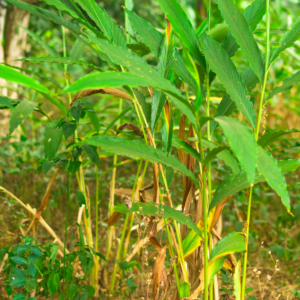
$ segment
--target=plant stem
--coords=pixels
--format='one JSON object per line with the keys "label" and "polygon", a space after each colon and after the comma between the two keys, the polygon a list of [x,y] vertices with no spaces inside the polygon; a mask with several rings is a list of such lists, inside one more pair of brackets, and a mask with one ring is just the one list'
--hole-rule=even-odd
{"label": "plant stem", "polygon": [[[95,228],[96,226],[95,233],[95,251],[98,252],[98,241],[99,237],[98,232],[99,210],[99,206],[98,208],[99,202],[99,169],[97,165],[96,166],[96,192],[95,207],[96,213]],[[95,257],[95,271],[94,269],[95,275],[95,290],[96,296],[98,293],[98,279],[99,263],[99,259],[97,255]]]}
{"label": "plant stem", "polygon": [[[134,219],[134,214],[131,215],[131,221],[130,219],[128,234],[127,234],[125,243],[124,247],[123,256],[123,260],[125,260],[126,259],[128,247],[130,239],[131,233],[131,229],[133,225]],[[145,164],[143,172],[141,177],[140,186],[141,188],[143,185],[144,179],[146,172],[146,171],[148,167],[148,161],[146,161]],[[142,161],[141,159],[141,163],[142,165]]]}
{"label": "plant stem", "polygon": [[64,268],[63,285],[63,294],[62,299],[64,299],[64,286],[66,267],[66,261],[65,257],[66,253],[67,233],[68,225],[68,212],[69,208],[70,192],[70,185],[71,187],[70,180],[70,174],[68,170],[67,175],[67,199],[66,212],[65,229],[64,246]]}
{"label": "plant stem", "polygon": [[[109,213],[109,217],[111,216],[113,212],[114,202],[114,196],[115,184],[116,172],[116,168],[114,168],[112,174],[111,186],[110,191]],[[109,229],[107,244],[107,259],[109,255],[109,254],[112,244],[112,235],[114,231],[114,227],[110,226]],[[122,99],[120,99],[119,103],[119,107],[118,114],[120,114],[122,110]],[[113,165],[116,165],[117,163],[117,155],[114,155],[113,161]],[[117,127],[119,128],[121,120],[120,118],[117,123]]]}
{"label": "plant stem", "polygon": [[[266,51],[265,70],[264,77],[260,98],[259,111],[256,130],[255,133],[255,140],[257,141],[258,139],[261,121],[263,109],[264,97],[267,80],[268,73],[269,69],[269,65],[270,43],[270,19],[269,4],[269,0],[266,0]],[[253,185],[251,185],[250,190],[248,203],[247,218],[247,227],[245,240],[246,250],[244,257],[243,272],[242,288],[242,292],[241,299],[244,300],[245,296],[246,279],[247,265],[248,248],[249,234],[250,221],[251,211],[251,207],[252,193]]]}
{"label": "plant stem", "polygon": [[[118,260],[120,259],[123,246],[126,232],[127,226],[129,219],[130,214],[128,213],[127,212],[123,228],[120,242],[117,254],[116,260]],[[138,167],[135,180],[132,191],[131,197],[132,201],[137,187],[137,184],[141,168],[142,164],[143,161],[141,160]],[[116,277],[118,266],[119,265],[115,264],[112,277],[111,282],[110,290],[113,291],[114,289]],[[131,226],[130,228],[129,226],[129,232],[130,230]]]}

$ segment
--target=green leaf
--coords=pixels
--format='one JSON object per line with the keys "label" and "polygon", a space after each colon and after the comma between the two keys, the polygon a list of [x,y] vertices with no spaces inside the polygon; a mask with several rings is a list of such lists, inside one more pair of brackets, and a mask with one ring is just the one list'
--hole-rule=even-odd
{"label": "green leaf", "polygon": [[84,14],[80,17],[77,12],[72,9],[67,5],[62,2],[64,1],[52,0],[42,0],[45,1],[48,5],[52,5],[54,6],[60,11],[66,12],[68,14],[80,23],[84,25],[96,34],[98,37],[103,38],[104,38],[103,34],[100,32],[88,22],[83,19],[84,18]]}
{"label": "green leaf", "polygon": [[226,256],[222,256],[218,258],[209,263],[208,272],[208,285],[213,279],[215,274],[216,274],[222,269]]}
{"label": "green leaf", "polygon": [[204,162],[205,167],[215,156],[221,152],[226,149],[228,149],[228,147],[226,146],[222,146],[215,148],[210,151],[209,152],[206,156]]}
{"label": "green leaf", "polygon": [[42,168],[45,174],[46,175],[49,171],[55,164],[54,162],[50,161],[45,161],[44,163],[43,161]]}
{"label": "green leaf", "polygon": [[146,99],[144,94],[137,89],[133,89],[135,95],[137,99],[137,100],[141,106],[146,119],[148,123],[149,125],[151,121],[151,103],[148,103]]}
{"label": "green leaf", "polygon": [[25,258],[17,256],[14,256],[10,258],[14,263],[22,265],[26,265],[27,264],[27,260]]}
{"label": "green leaf", "polygon": [[126,48],[126,44],[125,40],[120,31],[115,21],[108,15],[106,11],[93,0],[75,0],[75,2],[79,4],[89,16],[97,25],[108,39],[114,44],[123,48]]}
{"label": "green leaf", "polygon": [[262,61],[260,52],[254,38],[249,25],[246,19],[232,0],[215,0],[218,4],[219,8],[229,27],[231,31],[231,33],[235,38],[250,65],[261,82],[263,82],[264,72],[264,66]]}
{"label": "green leaf", "polygon": [[255,116],[254,109],[252,104],[246,97],[247,92],[247,88],[241,76],[238,72],[235,66],[229,56],[226,52],[212,37],[208,35],[204,35],[201,39],[202,43],[201,49],[204,53],[206,58],[209,62],[211,68],[217,75],[219,79],[226,89],[227,93],[231,96],[231,98],[236,104],[243,114],[247,119],[253,128],[255,127]]}
{"label": "green leaf", "polygon": [[[264,15],[266,10],[266,0],[255,0],[247,7],[243,13],[244,16],[248,23],[251,30],[254,31]],[[234,56],[234,55],[239,48],[239,46],[232,34],[229,32],[224,40],[222,44],[222,46],[226,51],[230,57]]]}
{"label": "green leaf", "polygon": [[99,156],[97,152],[97,148],[90,145],[85,144],[81,146],[83,147],[82,148],[88,156],[91,161],[96,164],[99,169],[100,163]]}
{"label": "green leaf", "polygon": [[67,290],[67,296],[69,299],[73,299],[74,296],[79,288],[79,286],[73,283],[72,283],[68,285]]}
{"label": "green leaf", "polygon": [[66,139],[72,135],[75,131],[77,126],[75,125],[77,124],[71,123],[64,123],[62,127],[62,131],[65,137],[65,139]]}
{"label": "green leaf", "polygon": [[196,100],[194,103],[195,111],[198,111],[199,107],[200,108],[202,101],[202,96],[200,84],[200,76],[198,72],[198,70],[195,63],[192,58],[187,49],[183,49],[183,58],[184,64],[186,68],[194,80],[197,84],[197,89]]}
{"label": "green leaf", "polygon": [[280,41],[280,46],[271,51],[269,63],[269,67],[271,65],[273,61],[277,58],[280,53],[286,49],[292,46],[294,42],[296,42],[300,37],[300,17],[298,17],[294,23],[293,22],[291,30],[286,32],[283,36]]}
{"label": "green leaf", "polygon": [[[250,184],[244,171],[237,175],[233,174],[224,179],[218,187],[214,194],[212,201],[210,205],[209,210],[211,210],[224,199],[229,196],[233,195],[238,192],[242,190],[250,187]],[[300,159],[296,159],[292,160],[285,160],[277,162],[281,170],[282,175],[287,172],[295,171],[300,165]],[[262,174],[256,174],[254,181],[254,185],[255,184],[266,181],[266,180]]]}
{"label": "green leaf", "polygon": [[79,290],[79,292],[78,290],[76,294],[73,299],[74,300],[87,300],[88,296],[88,291],[84,290]]}
{"label": "green leaf", "polygon": [[197,36],[195,31],[190,21],[186,15],[184,11],[177,0],[156,0],[160,5],[163,11],[167,16],[172,25],[173,29],[189,50],[191,54],[198,62],[205,71],[206,69],[206,65],[205,60],[200,51],[198,46],[199,44]]}
{"label": "green leaf", "polygon": [[296,133],[300,132],[300,130],[294,129],[290,130],[288,130],[286,131],[282,130],[278,131],[268,131],[263,135],[262,135],[258,141],[258,144],[263,148],[267,147],[269,145],[275,141],[280,137],[287,134]]}
{"label": "green leaf", "polygon": [[[185,153],[189,154],[198,161],[201,162],[201,159],[199,153],[191,146],[185,142],[179,139],[175,136],[173,136],[172,144],[175,148],[183,150]],[[226,151],[219,152],[217,155],[218,158],[224,161],[227,166],[230,167],[234,174],[239,174],[240,172],[240,168],[236,160],[230,153],[231,152],[224,150]],[[202,138],[202,142],[203,146],[212,150],[219,147],[219,145],[207,140],[203,139]]]}
{"label": "green leaf", "polygon": [[232,150],[236,156],[242,166],[246,172],[250,183],[254,182],[255,171],[257,160],[257,144],[254,137],[252,132],[246,125],[235,119],[228,117],[219,117],[215,119],[219,124],[223,130],[226,137]]}
{"label": "green leaf", "polygon": [[88,297],[91,298],[94,296],[95,292],[94,286],[93,288],[91,285],[85,285],[84,287],[83,285],[83,289],[85,289],[88,293]]}
{"label": "green leaf", "polygon": [[31,5],[26,3],[22,1],[14,0],[8,0],[6,1],[21,9],[29,11],[32,14],[45,19],[50,20],[69,29],[71,31],[77,34],[82,34],[80,30],[80,27],[75,24],[75,23],[68,20],[60,16],[56,12],[56,14],[50,12],[49,10],[43,9],[34,5]]}
{"label": "green leaf", "polygon": [[[170,99],[174,105],[180,109],[194,125],[196,123],[193,110],[191,106],[175,87],[158,73],[154,68],[148,65],[141,58],[141,60],[148,71],[153,74],[150,79],[141,76],[145,76],[142,74],[137,75],[124,72],[120,73],[109,71],[98,73],[90,74],[83,77],[68,87],[65,88],[62,93],[73,92],[77,92],[89,88],[94,88],[99,89],[105,87],[121,87],[125,85],[132,86],[137,87],[135,86],[153,87],[161,90],[168,94]],[[117,49],[121,48],[116,47]],[[140,58],[137,60],[140,61]]]}
{"label": "green leaf", "polygon": [[212,262],[217,259],[219,258],[235,252],[245,251],[246,250],[245,246],[245,242],[243,238],[240,234],[236,232],[233,232],[225,236],[220,240],[218,242],[212,250],[210,256],[210,262]]}
{"label": "green leaf", "polygon": [[24,270],[14,267],[12,267],[13,273],[15,276],[16,277],[26,279],[26,275]]}
{"label": "green leaf", "polygon": [[0,96],[0,106],[5,106],[13,110],[14,111],[16,110],[12,103],[11,104],[11,100],[15,100],[13,99],[11,99],[6,97]]}
{"label": "green leaf", "polygon": [[59,287],[59,273],[51,273],[48,280],[47,281],[47,286],[51,297],[58,291]]}
{"label": "green leaf", "polygon": [[276,87],[271,91],[266,99],[266,101],[279,93],[285,93],[289,91],[290,91],[294,84],[300,82],[300,71],[298,71],[298,72],[290,76],[283,81],[281,86],[277,87]]}
{"label": "green leaf", "polygon": [[50,261],[54,261],[56,258],[56,257],[59,247],[60,246],[56,245],[53,244],[51,249],[51,253],[50,258],[49,256]]}
{"label": "green leaf", "polygon": [[270,186],[270,187],[274,189],[281,198],[283,203],[290,213],[290,200],[287,188],[286,182],[276,161],[268,152],[260,147],[258,147],[258,158],[257,167],[259,172],[261,172],[264,177]]}
{"label": "green leaf", "polygon": [[[182,244],[184,257],[187,257],[195,251],[201,244],[202,238],[193,230],[192,229],[184,239],[183,238]],[[201,230],[201,226],[199,229]],[[199,224],[198,225],[199,227]],[[202,227],[203,229],[203,226]]]}
{"label": "green leaf", "polygon": [[29,263],[28,268],[29,274],[34,278],[36,273],[36,269],[37,270],[35,266],[36,265],[30,264]]}
{"label": "green leaf", "polygon": [[44,146],[44,154],[46,159],[51,160],[54,158],[62,141],[63,134],[62,129],[56,126],[57,122],[58,121],[54,121],[46,127],[44,134],[44,138],[43,142]]}
{"label": "green leaf", "polygon": [[0,78],[2,78],[9,82],[16,83],[20,85],[34,89],[40,92],[48,93],[52,93],[49,90],[37,81],[26,75],[22,73],[17,71],[14,69],[2,64],[0,64]]}
{"label": "green leaf", "polygon": [[13,291],[11,286],[9,285],[7,285],[6,288],[6,292],[8,296],[11,296]]}
{"label": "green leaf", "polygon": [[[161,115],[164,107],[164,105],[166,102],[166,96],[160,91],[156,90],[153,97],[152,102],[151,109],[152,107],[151,114],[151,129],[153,132]],[[157,69],[162,76],[164,77],[168,75],[167,66],[169,58],[168,57],[168,47],[167,41],[166,37],[161,45],[161,46],[158,58]]]}
{"label": "green leaf", "polygon": [[28,261],[30,262],[28,263],[34,263],[38,260],[39,256],[39,255],[32,253],[29,257]]}
{"label": "green leaf", "polygon": [[67,64],[65,65],[74,64],[79,65],[85,68],[91,68],[100,71],[104,70],[103,69],[90,63],[80,60],[69,57],[30,57],[26,58],[16,60],[18,61],[27,61],[33,63],[45,63],[47,64],[54,63]]}
{"label": "green leaf", "polygon": [[32,39],[42,46],[51,56],[55,57],[59,57],[59,54],[51,47],[36,34],[28,29],[24,27],[20,24],[19,25],[26,33],[32,37]]}
{"label": "green leaf", "polygon": [[131,268],[132,268],[138,264],[137,261],[132,261],[128,263],[127,261],[121,262],[120,263],[117,259],[116,261],[117,265],[121,268],[121,270],[125,271]]}
{"label": "green leaf", "polygon": [[160,48],[161,45],[164,38],[164,35],[153,27],[150,23],[139,16],[132,11],[125,8],[125,11],[131,22],[135,31],[144,42],[151,50],[156,56],[158,56]]}
{"label": "green leaf", "polygon": [[25,295],[21,294],[16,294],[18,295],[13,295],[15,296],[11,299],[16,300],[24,300],[25,299]]}
{"label": "green leaf", "polygon": [[31,114],[37,105],[38,104],[30,101],[28,101],[24,100],[17,105],[15,110],[12,112],[9,123],[9,134],[11,135],[14,131],[23,121],[29,114]]}
{"label": "green leaf", "polygon": [[137,203],[133,203],[131,208],[129,210],[126,205],[126,204],[119,205],[115,205],[113,210],[124,214],[129,213],[136,213],[140,215],[144,215],[159,216],[166,218],[169,218],[178,222],[178,223],[186,225],[189,228],[195,231],[198,235],[202,236],[202,233],[195,223],[193,223],[191,219],[186,216],[180,211],[174,209],[168,206],[160,204],[157,206],[152,204],[148,204],[139,202]]}
{"label": "green leaf", "polygon": [[176,170],[184,174],[188,177],[194,182],[197,187],[199,187],[199,184],[193,173],[186,168],[186,166],[180,163],[178,159],[172,156],[167,156],[162,150],[152,147],[148,145],[144,145],[138,142],[134,141],[130,141],[123,138],[118,138],[110,136],[94,136],[86,139],[87,143],[97,146],[101,146],[105,151],[112,152],[118,155],[125,155],[136,159],[139,158],[147,160],[153,163],[160,163],[167,166],[171,167]]}
{"label": "green leaf", "polygon": [[84,237],[81,226],[79,226],[81,225],[77,223],[77,225],[79,229],[79,239],[80,245],[83,249],[85,246],[85,242]]}
{"label": "green leaf", "polygon": [[175,47],[174,52],[174,54],[173,61],[170,66],[171,69],[173,69],[180,79],[185,82],[195,91],[197,91],[197,85],[194,80],[193,78],[186,68],[184,64],[184,62],[181,54]]}
{"label": "green leaf", "polygon": [[78,190],[77,193],[77,199],[79,207],[84,206],[82,205],[86,206],[86,200],[84,195],[82,191]]}
{"label": "green leaf", "polygon": [[[236,105],[234,101],[232,101],[229,95],[227,94],[226,93],[218,107],[214,117],[221,116],[226,115],[224,116],[229,116],[236,109]],[[254,88],[259,81],[258,77],[255,74],[251,67],[249,66],[241,74],[244,81],[249,92]],[[212,133],[215,128],[217,124],[217,123],[214,119],[211,125],[211,131]],[[265,61],[265,56],[262,56],[263,62]]]}
{"label": "green leaf", "polygon": [[82,110],[81,106],[73,106],[70,111],[70,112],[72,116],[76,121],[77,122],[79,122],[82,112]]}
{"label": "green leaf", "polygon": [[26,283],[26,279],[22,278],[16,278],[12,280],[10,284],[11,286],[18,287],[24,286]]}
{"label": "green leaf", "polygon": [[38,248],[33,246],[33,247],[30,248],[31,251],[38,256],[42,256],[43,254],[43,252]]}
{"label": "green leaf", "polygon": [[241,260],[239,260],[236,267],[235,266],[234,277],[234,291],[235,299],[237,300],[241,300],[241,289],[242,291],[241,282]]}
{"label": "green leaf", "polygon": [[189,284],[186,282],[181,282],[180,284],[180,288],[179,292],[180,294],[180,298],[188,298],[190,295],[190,291]]}

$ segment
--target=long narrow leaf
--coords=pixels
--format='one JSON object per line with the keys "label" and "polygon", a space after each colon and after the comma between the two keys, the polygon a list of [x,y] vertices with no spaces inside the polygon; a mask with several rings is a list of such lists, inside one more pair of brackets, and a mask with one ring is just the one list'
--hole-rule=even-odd
{"label": "long narrow leaf", "polygon": [[290,200],[289,195],[287,190],[287,186],[283,175],[282,174],[280,169],[275,159],[265,150],[260,147],[258,147],[258,162],[257,167],[259,172],[261,172],[264,177],[270,186],[270,187],[274,189],[281,198],[284,205],[287,209],[289,213],[290,211]]}
{"label": "long narrow leaf", "polygon": [[298,71],[298,72],[290,76],[283,81],[281,86],[277,87],[274,88],[270,93],[266,99],[267,100],[271,98],[279,93],[285,93],[289,91],[293,86],[295,84],[299,82],[300,82],[300,71]]}
{"label": "long narrow leaf", "polygon": [[192,55],[198,62],[204,70],[206,65],[204,57],[202,56],[198,46],[198,39],[195,31],[190,21],[186,15],[184,11],[177,0],[156,0],[160,5],[163,11],[167,16],[171,23],[173,28],[176,33],[187,47]]}
{"label": "long narrow leaf", "polygon": [[[214,194],[212,201],[210,205],[209,210],[211,210],[217,205],[224,199],[229,196],[233,195],[238,192],[242,190],[250,187],[250,184],[244,171],[243,171],[238,175],[233,174],[224,179],[218,187]],[[277,161],[278,165],[281,169],[281,173],[283,174],[287,172],[295,171],[300,165],[300,159],[295,159],[293,160],[289,160]],[[267,181],[262,174],[255,174],[254,184]]]}
{"label": "long narrow leaf", "polygon": [[249,180],[252,183],[254,179],[257,160],[257,144],[254,138],[252,131],[244,124],[239,121],[232,118],[226,117],[217,117],[216,120],[222,128],[233,152],[234,152],[242,166],[246,172]]}
{"label": "long narrow leaf", "polygon": [[[255,0],[247,7],[243,13],[244,16],[248,23],[251,30],[254,31],[256,27],[261,20],[265,13],[266,9],[266,0]],[[239,48],[239,45],[233,35],[229,32],[223,42],[222,45],[230,57],[234,56],[234,55]]]}
{"label": "long narrow leaf", "polygon": [[263,82],[264,72],[264,68],[260,53],[256,42],[254,38],[248,23],[246,19],[234,3],[233,0],[215,0],[218,4],[219,8],[229,27],[233,36],[234,36],[237,42],[240,46],[250,65],[253,69],[261,82]]}
{"label": "long narrow leaf", "polygon": [[188,177],[194,182],[197,187],[199,187],[199,184],[193,173],[186,168],[186,166],[180,163],[178,159],[172,156],[167,156],[163,151],[154,148],[148,145],[144,145],[138,142],[134,141],[130,141],[126,139],[122,138],[118,138],[109,136],[94,136],[86,139],[88,143],[97,146],[101,146],[105,151],[112,152],[118,155],[125,155],[134,158],[139,158],[147,160],[153,163],[159,163],[170,167],[184,174]]}
{"label": "long narrow leaf", "polygon": [[300,37],[300,17],[298,17],[296,21],[292,24],[292,26],[291,30],[286,32],[283,36],[280,41],[280,46],[277,48],[276,48],[271,52],[269,65],[276,59],[281,52],[288,48],[292,46],[294,42],[296,42]]}
{"label": "long narrow leaf", "polygon": [[40,92],[48,93],[52,93],[49,90],[37,81],[26,75],[20,72],[16,71],[16,70],[5,65],[0,64],[0,78],[2,78],[10,82],[16,83],[23,86],[27,87],[32,88]]}
{"label": "long narrow leaf", "polygon": [[81,34],[80,27],[68,20],[62,17],[57,14],[52,13],[49,11],[33,5],[28,4],[24,2],[16,0],[6,0],[6,1],[23,10],[27,10],[28,11],[32,14],[52,21],[65,27],[74,32],[74,33]]}
{"label": "long narrow leaf", "polygon": [[252,127],[255,127],[255,116],[254,109],[252,104],[246,97],[247,92],[247,88],[241,76],[238,72],[235,66],[227,53],[213,38],[208,35],[204,35],[201,40],[202,43],[201,48],[210,64],[211,69],[216,73],[219,79],[226,89],[232,100],[236,103],[237,107],[241,110],[242,114],[247,118]]}

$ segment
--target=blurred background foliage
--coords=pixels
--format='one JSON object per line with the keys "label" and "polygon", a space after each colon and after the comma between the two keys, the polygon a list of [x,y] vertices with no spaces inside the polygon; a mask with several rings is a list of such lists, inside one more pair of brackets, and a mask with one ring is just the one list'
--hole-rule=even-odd
{"label": "blurred background foliage", "polygon": [[[250,272],[255,268],[261,268],[267,274],[272,262],[267,252],[271,250],[280,262],[281,272],[276,276],[276,290],[285,294],[294,290],[300,290],[300,183],[299,170],[287,176],[294,216],[288,215],[275,192],[269,190],[265,184],[256,185],[254,190],[253,213],[254,221],[251,226],[250,253]],[[47,20],[33,16],[0,0],[0,26],[1,44],[0,61],[31,71],[26,73],[33,77],[50,89],[59,93],[65,85],[64,68],[61,64],[37,64],[18,62],[14,60],[26,57],[50,56],[43,46],[44,43],[62,55],[63,51],[61,27]],[[9,117],[8,111],[0,110],[0,184],[32,207],[38,207],[52,174],[38,173],[39,161],[44,159],[42,141],[46,118],[37,112],[25,120],[11,138],[7,138]],[[300,129],[300,84],[293,87],[289,92],[275,96],[266,105],[264,124],[267,130]],[[0,194],[0,245],[19,238],[23,227],[28,227],[29,215],[14,201]],[[271,46],[276,46],[284,32],[289,29],[295,18],[300,15],[300,2],[296,0],[273,0],[271,4]],[[49,204],[43,215],[51,227],[62,236],[65,212],[66,190],[66,177],[59,175],[52,192]],[[299,70],[300,62],[300,40],[286,50],[274,64],[271,70],[267,87],[268,92],[286,78]],[[229,232],[233,230],[241,231],[247,208],[244,194],[240,192],[225,207],[223,214],[223,232]],[[15,86],[9,86],[4,82],[0,82],[0,95],[7,95],[16,99],[30,99],[36,102],[43,102],[43,108],[53,120],[59,117],[59,113],[49,101],[32,90]],[[99,94],[88,98],[93,102],[100,124],[107,124],[117,116],[119,102],[111,96]],[[300,148],[299,133],[286,135],[271,145],[275,159],[300,158]],[[166,26],[165,18],[158,4],[153,0],[134,1],[134,11],[158,28],[163,31]],[[206,17],[206,9],[207,1],[197,0],[179,0],[195,28],[203,29],[203,21]],[[132,188],[138,163],[134,161],[117,170],[116,188]],[[100,183],[101,198],[100,211],[102,217],[101,232],[105,235],[111,173],[107,172]],[[124,0],[106,0],[99,2],[116,21],[124,29]],[[91,51],[79,45],[73,48],[76,38],[66,30],[67,52],[80,50],[85,60],[99,66],[103,64]],[[213,28],[222,28],[218,42],[224,38],[228,29],[216,5],[213,1],[212,20]],[[71,83],[93,70],[77,65],[68,65],[69,79]],[[171,186],[172,198],[179,203],[182,192],[181,175],[175,173]],[[226,91],[216,78],[211,90],[212,104],[219,102]],[[225,167],[213,161],[214,183],[220,183],[223,176],[227,171]],[[95,169],[91,167],[86,169],[85,177],[93,200]],[[265,45],[264,30],[264,19],[255,30],[255,37],[262,49]],[[233,59],[239,70],[244,69],[246,63],[239,49]],[[113,157],[101,157],[100,171],[105,172],[112,164]],[[76,220],[78,205],[73,193],[71,203],[71,219]],[[92,128],[87,117],[79,130],[83,135]],[[37,234],[40,242],[49,240],[48,234],[38,227]],[[135,115],[130,110],[122,119],[122,123],[135,121]],[[33,0],[29,2],[57,13],[54,9],[45,3]],[[252,1],[237,0],[236,3],[243,11]],[[253,101],[258,102],[260,91],[258,86],[252,93]],[[216,142],[221,142],[222,136],[216,129],[214,137]],[[148,53],[144,57],[150,62],[156,63],[154,56]],[[149,92],[145,89],[140,89],[146,96],[150,100]],[[67,96],[63,96],[65,107],[69,106]],[[179,123],[180,115],[175,115],[175,124]],[[226,273],[223,277],[225,288],[227,284]],[[25,32],[21,25],[36,36]],[[71,225],[71,229],[75,234],[76,225]],[[255,289],[255,275],[253,274],[253,289]],[[235,112],[236,117],[243,117]],[[224,293],[228,293],[224,287]],[[117,202],[122,198],[118,197]]]}

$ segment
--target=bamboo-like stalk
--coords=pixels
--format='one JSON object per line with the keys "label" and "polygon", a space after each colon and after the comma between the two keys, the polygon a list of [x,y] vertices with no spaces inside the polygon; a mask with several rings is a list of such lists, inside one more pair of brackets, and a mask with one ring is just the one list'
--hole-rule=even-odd
{"label": "bamboo-like stalk", "polygon": [[[265,70],[261,93],[260,98],[259,110],[256,130],[254,134],[256,142],[258,140],[261,121],[263,109],[264,97],[268,74],[269,68],[270,43],[270,17],[269,4],[269,0],[266,0],[266,51]],[[241,299],[244,300],[245,298],[246,277],[247,271],[248,244],[249,238],[249,231],[251,216],[251,207],[252,195],[253,185],[251,185],[250,190],[248,203],[247,216],[247,225],[245,241],[246,251],[244,255],[243,273],[242,286],[242,292]]]}
{"label": "bamboo-like stalk", "polygon": [[64,275],[63,280],[62,293],[63,291],[62,299],[64,299],[64,291],[65,283],[64,285],[66,274],[65,276],[66,268],[66,261],[65,257],[66,253],[67,233],[68,225],[68,212],[69,208],[70,192],[70,188],[71,184],[70,179],[70,174],[68,170],[67,175],[67,200],[66,213],[65,228],[64,245]]}
{"label": "bamboo-like stalk", "polygon": [[[112,178],[110,188],[110,194],[109,209],[109,213],[108,217],[112,216],[114,203],[115,186],[116,172],[116,168],[114,168],[112,174]],[[108,258],[112,244],[114,229],[116,229],[112,226],[110,227],[109,228],[107,244],[107,252],[106,257]],[[122,99],[120,99],[119,102],[119,107],[118,114],[120,114],[122,110]],[[117,155],[114,155],[113,161],[113,165],[116,165],[117,163]],[[117,123],[117,128],[118,126],[119,128],[121,119],[119,119]]]}
{"label": "bamboo-like stalk", "polygon": [[[124,247],[123,256],[123,260],[125,260],[127,255],[128,247],[130,239],[131,233],[131,229],[133,225],[134,219],[135,214],[132,214],[131,217],[129,225],[129,228]],[[149,161],[146,161],[145,164],[143,172],[141,177],[140,186],[141,188],[143,185],[144,179],[148,166]]]}
{"label": "bamboo-like stalk", "polygon": [[[127,213],[125,219],[120,242],[117,254],[116,259],[117,260],[119,261],[123,247],[125,237],[127,226],[129,219],[129,213]],[[133,199],[137,185],[138,179],[142,164],[142,159],[140,163],[141,164],[139,164],[133,188],[132,190],[131,199]],[[113,291],[114,289],[117,271],[118,267],[117,264],[115,264],[112,277],[111,279],[111,283],[110,290]],[[130,228],[129,226],[129,230],[130,232]]]}

